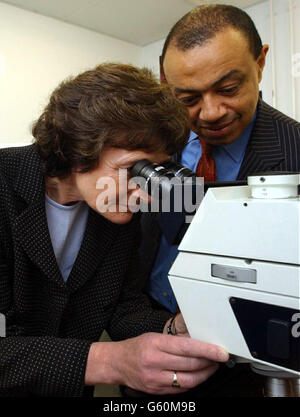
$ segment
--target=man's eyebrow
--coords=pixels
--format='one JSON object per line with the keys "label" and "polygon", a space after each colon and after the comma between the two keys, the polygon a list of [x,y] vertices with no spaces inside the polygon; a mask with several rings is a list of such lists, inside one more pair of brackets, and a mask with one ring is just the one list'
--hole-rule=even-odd
{"label": "man's eyebrow", "polygon": [[175,96],[179,95],[183,93],[197,93],[200,91],[196,89],[187,89],[175,88],[174,91]]}
{"label": "man's eyebrow", "polygon": [[[245,74],[238,70],[232,70],[222,76],[212,84],[209,88],[215,87],[224,81],[235,77],[239,79],[239,80],[243,80],[245,78]],[[191,94],[195,93],[199,93],[199,90],[197,89],[189,89],[175,88],[174,90],[174,94],[177,95],[179,95],[185,93]]]}

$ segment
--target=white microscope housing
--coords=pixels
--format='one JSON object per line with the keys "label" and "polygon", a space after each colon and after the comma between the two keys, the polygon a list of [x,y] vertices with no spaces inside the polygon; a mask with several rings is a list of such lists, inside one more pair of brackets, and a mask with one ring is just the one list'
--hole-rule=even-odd
{"label": "white microscope housing", "polygon": [[229,352],[236,361],[249,362],[262,369],[272,369],[295,376],[300,374],[300,201],[297,188],[300,181],[300,174],[276,175],[256,174],[248,179],[248,185],[231,187],[209,188],[188,229],[179,247],[179,253],[169,272],[169,280],[188,328],[191,337],[205,342],[222,346]]}

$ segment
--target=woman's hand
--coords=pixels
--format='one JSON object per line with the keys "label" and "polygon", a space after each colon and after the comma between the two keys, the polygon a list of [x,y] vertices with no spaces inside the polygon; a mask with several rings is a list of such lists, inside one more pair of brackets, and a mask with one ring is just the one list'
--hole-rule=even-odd
{"label": "woman's hand", "polygon": [[[182,337],[187,332],[182,318],[178,317],[176,321],[176,330],[181,337],[155,333],[146,333],[140,336],[119,342],[98,342],[91,345],[86,368],[85,382],[88,386],[101,383],[126,385],[134,389],[157,395],[175,394],[186,391],[202,383],[215,373],[218,368],[218,362],[226,362],[230,356],[223,348],[186,337]],[[180,388],[172,387],[173,378],[175,370]]]}

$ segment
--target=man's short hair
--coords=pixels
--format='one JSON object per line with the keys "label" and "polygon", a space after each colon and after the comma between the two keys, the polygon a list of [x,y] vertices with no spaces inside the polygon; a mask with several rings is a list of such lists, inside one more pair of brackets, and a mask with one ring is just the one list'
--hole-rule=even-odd
{"label": "man's short hair", "polygon": [[215,4],[213,5],[203,5],[197,7],[185,15],[173,26],[166,39],[162,53],[162,63],[164,60],[166,52],[170,44],[180,50],[185,51],[194,47],[203,45],[207,41],[213,38],[219,32],[229,27],[231,27],[243,33],[249,44],[249,48],[255,59],[257,59],[262,50],[262,41],[253,22],[247,13],[236,7],[228,5]]}
{"label": "man's short hair", "polygon": [[74,168],[80,172],[87,172],[97,166],[103,145],[132,150],[143,149],[149,151],[161,151],[171,155],[182,150],[186,144],[189,136],[189,123],[188,112],[172,95],[168,87],[160,84],[148,69],[139,69],[130,65],[106,63],[61,83],[51,96],[49,103],[40,117],[34,124],[32,130],[37,150],[43,161],[46,176],[64,178],[71,174]]}

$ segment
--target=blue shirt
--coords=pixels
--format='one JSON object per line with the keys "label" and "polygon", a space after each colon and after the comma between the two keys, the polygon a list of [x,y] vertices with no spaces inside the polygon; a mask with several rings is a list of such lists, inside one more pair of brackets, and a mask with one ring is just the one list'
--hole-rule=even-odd
{"label": "blue shirt", "polygon": [[89,210],[89,206],[85,202],[81,202],[68,206],[62,205],[54,201],[47,195],[45,195],[45,204],[48,227],[54,252],[57,262],[64,280],[66,282],[72,269],[81,245],[86,227]]}
{"label": "blue shirt", "polygon": [[[155,300],[173,313],[175,313],[178,307],[177,303],[168,279],[168,273],[174,261],[178,254],[178,246],[170,246],[162,234],[159,248],[147,287],[148,294]],[[256,117],[256,111],[253,119],[237,140],[227,145],[212,147],[212,154],[215,160],[218,181],[236,181],[251,134]],[[197,134],[191,132],[188,142],[182,153],[181,159],[180,163],[195,172],[199,160],[202,154],[201,145]]]}

